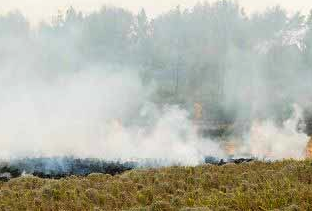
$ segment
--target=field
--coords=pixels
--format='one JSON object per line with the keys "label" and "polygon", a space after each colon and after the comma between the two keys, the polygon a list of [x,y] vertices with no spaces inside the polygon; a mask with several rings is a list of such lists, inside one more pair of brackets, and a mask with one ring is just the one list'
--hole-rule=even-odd
{"label": "field", "polygon": [[25,176],[0,184],[0,210],[133,210],[140,211],[149,210],[153,211],[162,210],[198,210],[202,211],[209,210],[312,210],[312,161],[296,161],[286,160],[279,162],[266,163],[260,162],[252,162],[239,165],[229,164],[222,166],[204,165],[196,167],[174,167],[158,169],[144,169],[128,171],[120,175],[114,176],[99,174],[92,174],[86,177],[79,177],[73,176],[58,180],[41,179],[31,176]]}

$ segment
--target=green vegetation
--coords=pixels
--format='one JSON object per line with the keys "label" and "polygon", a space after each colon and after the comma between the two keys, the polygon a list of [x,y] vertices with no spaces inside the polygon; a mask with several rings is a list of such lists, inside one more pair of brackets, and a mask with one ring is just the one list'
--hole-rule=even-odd
{"label": "green vegetation", "polygon": [[45,180],[30,176],[16,179],[0,184],[0,210],[7,210],[136,210],[186,210],[288,210],[312,210],[312,161],[287,161],[273,163],[253,162],[240,165],[230,164],[221,167],[209,165],[194,167],[174,167],[158,169],[134,170],[115,177],[101,174],[92,174],[86,177],[71,177],[59,180]]}

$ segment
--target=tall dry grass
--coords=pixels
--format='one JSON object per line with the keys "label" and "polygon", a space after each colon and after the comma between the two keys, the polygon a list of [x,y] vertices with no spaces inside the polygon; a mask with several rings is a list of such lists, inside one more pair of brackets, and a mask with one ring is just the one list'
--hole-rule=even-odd
{"label": "tall dry grass", "polygon": [[248,163],[240,165],[230,164],[221,167],[209,165],[204,165],[196,167],[174,167],[158,169],[134,170],[113,177],[108,175],[92,174],[86,177],[71,177],[59,180],[45,180],[34,177],[23,177],[0,184],[0,210],[119,210],[134,210],[139,211],[148,210],[152,211],[171,210],[197,211],[216,210],[312,210],[312,160],[300,161],[284,160],[286,161],[269,163],[257,162]]}

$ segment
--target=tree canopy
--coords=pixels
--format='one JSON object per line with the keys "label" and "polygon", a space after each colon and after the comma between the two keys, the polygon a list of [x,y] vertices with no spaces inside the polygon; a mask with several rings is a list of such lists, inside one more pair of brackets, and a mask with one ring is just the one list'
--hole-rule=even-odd
{"label": "tree canopy", "polygon": [[[288,14],[284,9],[278,6],[271,7],[261,13],[246,15],[245,10],[236,2],[229,0],[223,0],[212,3],[204,2],[196,4],[193,8],[182,10],[179,6],[153,19],[149,18],[143,8],[137,15],[120,8],[104,6],[98,11],[87,14],[83,14],[71,7],[64,13],[57,14],[53,19],[52,24],[43,23],[36,29],[31,28],[26,18],[19,11],[0,16],[0,53],[1,71],[7,70],[13,72],[22,67],[24,74],[30,74],[35,69],[40,69],[40,77],[51,80],[61,74],[84,70],[92,65],[108,65],[134,68],[140,71],[142,79],[146,84],[156,82],[158,86],[154,100],[160,103],[179,103],[189,107],[195,102],[201,102],[208,113],[217,115],[210,118],[218,118],[227,112],[235,109],[244,115],[265,115],[262,110],[271,111],[278,116],[289,108],[284,105],[301,102],[303,98],[308,98],[312,95],[304,94],[311,87],[312,75],[311,69],[312,59],[312,14],[305,16],[298,12],[293,15]],[[272,96],[269,101],[264,95]]]}

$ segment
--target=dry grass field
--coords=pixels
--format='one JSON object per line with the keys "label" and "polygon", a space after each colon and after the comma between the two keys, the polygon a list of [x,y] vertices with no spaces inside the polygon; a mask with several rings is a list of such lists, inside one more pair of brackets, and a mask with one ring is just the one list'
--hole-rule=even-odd
{"label": "dry grass field", "polygon": [[86,177],[78,177],[74,176],[59,180],[47,180],[29,176],[13,179],[8,182],[0,184],[0,210],[123,210],[142,211],[146,210],[157,211],[166,210],[170,211],[181,210],[187,211],[224,210],[312,210],[312,161],[298,161],[284,160],[286,161],[268,163],[258,162],[245,163],[241,165],[229,164],[222,166],[204,165],[196,167],[175,167],[156,169],[132,170],[116,176],[97,174],[92,174]]}

